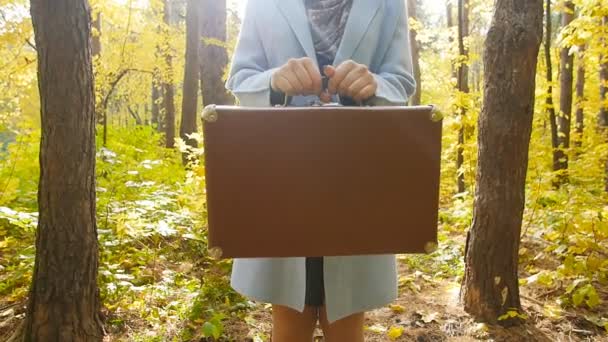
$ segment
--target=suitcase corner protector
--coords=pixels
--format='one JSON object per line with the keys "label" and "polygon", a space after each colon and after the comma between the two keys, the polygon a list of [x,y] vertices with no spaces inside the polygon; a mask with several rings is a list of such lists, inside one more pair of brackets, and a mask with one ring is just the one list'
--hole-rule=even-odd
{"label": "suitcase corner protector", "polygon": [[437,122],[435,123],[442,121],[444,117],[443,113],[434,105],[431,105],[431,111],[430,118],[432,122]]}
{"label": "suitcase corner protector", "polygon": [[210,104],[205,107],[201,115],[202,119],[206,122],[208,122],[212,123],[217,121],[218,119],[218,115],[217,111],[216,106],[215,104]]}
{"label": "suitcase corner protector", "polygon": [[425,244],[424,249],[427,254],[430,254],[434,252],[438,249],[438,245],[437,243],[433,241],[430,241]]}
{"label": "suitcase corner protector", "polygon": [[223,249],[220,247],[214,246],[216,247],[211,247],[208,249],[208,253],[211,258],[218,260],[222,258],[223,254]]}

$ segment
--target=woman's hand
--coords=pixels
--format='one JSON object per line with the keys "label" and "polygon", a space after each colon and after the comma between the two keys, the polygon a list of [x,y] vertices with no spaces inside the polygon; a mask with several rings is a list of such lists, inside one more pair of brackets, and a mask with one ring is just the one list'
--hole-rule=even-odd
{"label": "woman's hand", "polygon": [[289,96],[304,95],[319,95],[321,92],[321,76],[319,71],[312,59],[307,57],[296,59],[290,59],[286,64],[281,67],[272,75],[271,82],[271,86],[274,91],[283,93]]}
{"label": "woman's hand", "polygon": [[351,60],[347,60],[336,67],[331,66],[327,66],[324,71],[325,75],[329,78],[328,90],[329,94],[323,94],[322,98],[338,93],[339,95],[349,97],[358,102],[364,101],[375,95],[377,88],[377,83],[373,75],[368,69],[366,65],[359,64]]}

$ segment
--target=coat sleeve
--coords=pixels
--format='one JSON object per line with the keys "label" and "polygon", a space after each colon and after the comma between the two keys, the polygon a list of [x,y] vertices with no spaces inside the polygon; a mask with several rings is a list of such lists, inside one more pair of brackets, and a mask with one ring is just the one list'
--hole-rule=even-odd
{"label": "coat sleeve", "polygon": [[259,107],[270,106],[271,89],[270,86],[271,77],[276,69],[269,68],[268,61],[259,33],[256,21],[257,14],[255,12],[257,1],[253,0],[249,0],[246,9],[243,22],[237,42],[233,57],[228,79],[226,84],[226,88],[233,93],[241,105]]}
{"label": "coat sleeve", "polygon": [[416,82],[413,76],[413,71],[407,9],[403,1],[400,1],[402,4],[399,18],[395,30],[388,48],[377,71],[374,76],[378,85],[375,97],[369,100],[369,104],[376,106],[385,105],[406,105],[409,99],[414,93],[416,89]]}

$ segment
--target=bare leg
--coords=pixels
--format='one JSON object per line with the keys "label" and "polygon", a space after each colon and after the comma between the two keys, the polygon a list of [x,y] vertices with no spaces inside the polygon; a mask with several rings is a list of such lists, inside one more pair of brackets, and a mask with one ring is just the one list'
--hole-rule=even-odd
{"label": "bare leg", "polygon": [[321,307],[319,310],[321,324],[325,338],[325,342],[341,342],[345,341],[354,342],[364,342],[364,313],[357,313],[337,321],[330,324],[327,319],[325,307]]}
{"label": "bare leg", "polygon": [[287,307],[278,305],[273,305],[272,309],[273,317],[273,321],[272,342],[311,342],[318,317],[318,308],[307,306],[303,313]]}

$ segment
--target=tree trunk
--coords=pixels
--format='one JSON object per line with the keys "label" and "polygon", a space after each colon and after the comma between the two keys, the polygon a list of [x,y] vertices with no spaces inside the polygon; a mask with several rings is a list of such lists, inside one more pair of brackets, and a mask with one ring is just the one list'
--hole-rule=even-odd
{"label": "tree trunk", "polygon": [[98,250],[96,222],[95,173],[95,103],[90,40],[91,26],[89,5],[86,0],[31,0],[31,13],[38,55],[38,80],[41,103],[40,177],[38,194],[39,218],[36,240],[36,258],[24,332],[24,341],[101,341],[103,333],[98,314],[100,306],[97,284]]}
{"label": "tree trunk", "polygon": [[484,104],[479,119],[479,147],[473,224],[467,238],[465,277],[463,281],[462,293],[465,310],[479,320],[507,325],[520,323],[518,318],[499,320],[500,316],[513,309],[521,310],[518,283],[518,254],[522,217],[525,200],[525,184],[528,161],[528,153],[534,110],[535,80],[537,60],[543,29],[542,25],[543,11],[542,0],[497,0],[492,22],[486,39],[484,56],[485,74]]}
{"label": "tree trunk", "polygon": [[[561,49],[560,60],[560,114],[558,118],[558,147],[557,151],[558,163],[558,186],[567,181],[568,157],[568,150],[570,147],[570,141],[571,121],[573,97],[573,56],[569,54],[569,47],[566,46]],[[570,1],[565,1],[565,9],[562,15],[562,29],[570,24],[574,17],[574,4]]]}
{"label": "tree trunk", "polygon": [[[469,79],[468,75],[469,69],[468,65],[469,53],[464,41],[469,34],[469,21],[468,0],[458,0],[458,40],[459,52],[457,76],[457,86],[459,94],[467,94],[470,92],[468,83]],[[460,117],[460,125],[458,137],[457,166],[458,174],[457,183],[458,193],[464,193],[466,189],[464,170],[462,170],[464,163],[464,154],[465,132],[466,126],[465,122],[466,110],[466,105],[461,104],[458,109]]]}
{"label": "tree trunk", "polygon": [[200,55],[201,67],[201,85],[203,101],[204,105],[214,104],[223,105],[234,104],[234,98],[225,90],[224,72],[228,61],[227,52],[225,46],[227,30],[226,23],[227,12],[226,9],[226,0],[218,0],[216,1],[205,1],[201,13],[201,18],[203,42]]}
{"label": "tree trunk", "polygon": [[[413,69],[414,75],[416,82],[416,91],[410,100],[410,104],[414,106],[421,104],[422,84],[421,78],[420,61],[420,47],[417,41],[417,28],[412,28],[410,25],[410,42],[412,54]],[[409,18],[417,21],[417,9],[416,0],[407,0]]]}
{"label": "tree trunk", "polygon": [[92,33],[91,45],[92,55],[94,57],[100,55],[102,49],[101,40],[101,14],[98,10],[92,23],[92,28],[94,29]]}
{"label": "tree trunk", "polygon": [[164,0],[164,21],[166,25],[165,29],[166,49],[164,52],[165,56],[165,61],[167,70],[163,82],[163,97],[165,140],[165,146],[168,148],[173,148],[175,143],[175,109],[173,77],[173,58],[171,48],[169,42],[171,19],[171,8],[169,0]]}
{"label": "tree trunk", "polygon": [[585,97],[584,93],[586,72],[585,71],[584,57],[585,55],[585,46],[581,45],[579,50],[578,57],[577,77],[576,88],[576,123],[575,128],[576,132],[575,145],[578,148],[582,147],[582,141],[584,130],[584,105]]}
{"label": "tree trunk", "polygon": [[[546,77],[547,81],[547,87],[546,106],[548,111],[551,131],[551,139],[553,154],[552,152],[553,160],[553,170],[557,171],[559,167],[559,156],[557,151],[559,144],[558,139],[557,118],[553,101],[553,73],[551,53],[552,22],[551,17],[551,0],[547,0],[545,9],[546,11],[545,17],[546,21],[545,40],[544,45],[545,57],[547,73]],[[557,187],[557,182],[553,184]]]}
{"label": "tree trunk", "polygon": [[152,79],[151,90],[151,123],[156,125],[157,130],[161,132],[160,121],[161,123],[160,116],[160,105],[162,95],[160,89],[160,83],[158,79],[157,73],[156,71]]}
{"label": "tree trunk", "polygon": [[[186,23],[186,45],[185,68],[183,86],[182,111],[182,116],[180,128],[180,137],[189,145],[193,147],[197,146],[196,140],[188,138],[188,135],[197,131],[197,122],[196,118],[198,99],[199,63],[199,51],[201,43],[200,26],[199,18],[200,0],[188,0],[187,4]],[[187,163],[187,156],[183,155],[183,162]]]}

